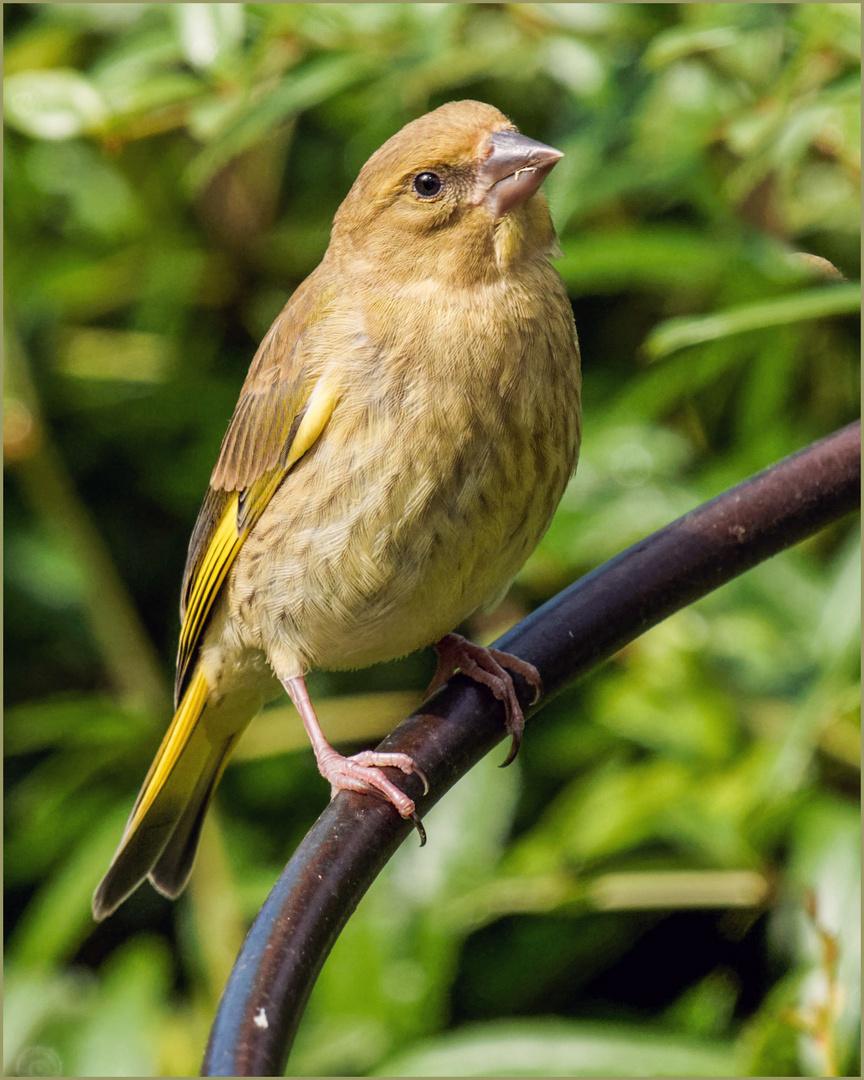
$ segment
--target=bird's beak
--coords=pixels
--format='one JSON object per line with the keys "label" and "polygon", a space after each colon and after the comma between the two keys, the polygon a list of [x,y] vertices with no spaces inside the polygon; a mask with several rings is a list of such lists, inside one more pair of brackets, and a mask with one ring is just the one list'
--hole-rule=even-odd
{"label": "bird's beak", "polygon": [[485,202],[491,210],[496,221],[500,219],[517,205],[531,197],[554,166],[564,155],[560,151],[512,131],[504,130],[495,132],[489,137],[489,151],[486,160],[480,165],[477,176],[476,203]]}

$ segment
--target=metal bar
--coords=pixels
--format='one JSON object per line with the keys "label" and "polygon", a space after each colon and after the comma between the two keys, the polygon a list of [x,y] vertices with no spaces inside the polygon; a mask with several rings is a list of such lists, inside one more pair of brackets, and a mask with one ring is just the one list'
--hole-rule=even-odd
{"label": "metal bar", "polygon": [[[540,705],[656,623],[764,560],[816,532],[860,505],[860,423],[853,424],[744,482],[641,541],[566,589],[497,641],[496,646],[530,661],[541,671],[546,692]],[[222,996],[205,1055],[202,1076],[283,1076],[289,1049],[314,982],[338,934],[372,881],[411,829],[391,806],[362,795],[342,791],[327,807],[291,859],[252,926]],[[502,706],[485,689],[459,675],[380,744],[382,748],[409,753],[429,777],[431,792],[422,799],[418,778],[397,776],[423,814],[477,761],[505,737]],[[526,704],[531,692],[523,683],[519,698]]]}

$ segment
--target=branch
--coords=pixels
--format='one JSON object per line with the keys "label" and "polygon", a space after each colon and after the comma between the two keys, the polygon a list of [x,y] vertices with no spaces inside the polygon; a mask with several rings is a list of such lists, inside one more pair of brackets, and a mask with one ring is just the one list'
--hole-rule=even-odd
{"label": "branch", "polygon": [[[544,679],[544,702],[658,622],[762,561],[813,534],[860,505],[860,423],[855,423],[742,483],[646,538],[557,595],[494,644],[535,664]],[[344,790],[328,805],[289,862],[253,924],[224,991],[205,1054],[202,1076],[282,1076],[289,1049],[315,980],[335,940],[371,883],[412,827],[390,805]],[[428,775],[431,791],[423,799],[417,777],[398,777],[423,814],[483,756],[505,737],[502,705],[486,690],[460,674],[380,744],[382,749],[407,752]],[[531,691],[522,683],[519,696],[525,705]]]}

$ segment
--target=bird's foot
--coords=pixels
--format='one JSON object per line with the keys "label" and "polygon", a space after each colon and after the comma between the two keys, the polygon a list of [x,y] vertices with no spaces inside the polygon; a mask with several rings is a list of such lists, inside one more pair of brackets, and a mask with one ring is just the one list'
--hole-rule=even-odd
{"label": "bird's foot", "polygon": [[319,771],[331,785],[331,799],[342,789],[373,795],[391,803],[403,818],[411,819],[420,836],[422,846],[427,838],[413,801],[385,775],[381,767],[396,767],[407,775],[417,774],[424,785],[424,795],[429,792],[427,777],[407,754],[393,752],[363,751],[347,759],[329,746],[325,750],[316,755]]}
{"label": "bird's foot", "polygon": [[303,676],[297,676],[283,680],[283,685],[297,708],[311,741],[320,773],[331,784],[331,800],[341,789],[374,795],[392,804],[403,818],[410,818],[420,836],[421,846],[426,843],[426,835],[413,801],[382,772],[382,767],[394,767],[406,774],[417,774],[422,781],[425,795],[429,790],[428,780],[423,772],[407,754],[395,752],[364,751],[349,758],[340,755],[325,739],[311,703]]}
{"label": "bird's foot", "polygon": [[497,699],[503,702],[506,713],[506,728],[512,739],[510,752],[502,767],[510,764],[517,755],[521,741],[525,720],[509,670],[521,674],[536,691],[532,704],[537,702],[542,692],[542,679],[537,669],[531,664],[513,655],[496,649],[483,647],[469,641],[459,634],[449,633],[433,646],[438,654],[438,667],[424,697],[429,696],[446,683],[457,670],[489,688]]}

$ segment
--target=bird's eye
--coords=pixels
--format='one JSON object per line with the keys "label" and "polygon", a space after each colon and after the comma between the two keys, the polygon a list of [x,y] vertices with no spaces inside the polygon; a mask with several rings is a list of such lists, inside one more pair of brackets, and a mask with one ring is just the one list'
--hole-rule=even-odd
{"label": "bird's eye", "polygon": [[413,186],[416,193],[422,198],[432,198],[440,193],[442,186],[442,180],[435,172],[425,171],[415,175],[413,182]]}

